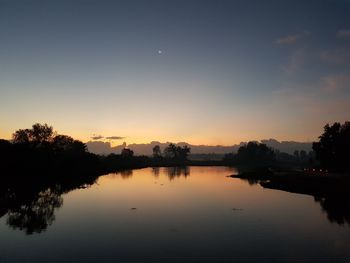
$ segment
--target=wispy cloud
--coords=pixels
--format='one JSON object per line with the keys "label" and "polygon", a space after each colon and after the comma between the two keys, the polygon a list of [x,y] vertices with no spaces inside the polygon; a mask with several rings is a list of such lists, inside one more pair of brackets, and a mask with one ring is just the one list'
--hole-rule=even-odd
{"label": "wispy cloud", "polygon": [[109,140],[119,140],[124,139],[127,137],[117,136],[105,136],[93,134],[94,135],[90,138],[93,140],[100,140],[104,139]]}
{"label": "wispy cloud", "polygon": [[291,75],[292,75],[296,72],[304,65],[305,61],[305,53],[304,49],[300,49],[296,51],[291,55],[289,62],[286,67],[285,70],[286,74],[290,76]]}
{"label": "wispy cloud", "polygon": [[324,90],[330,92],[337,92],[345,89],[349,87],[350,87],[350,74],[333,74],[335,75],[330,75],[324,78]]}
{"label": "wispy cloud", "polygon": [[338,64],[336,65],[345,64],[350,64],[350,49],[337,49],[339,50],[328,51],[324,51],[320,53],[320,59],[325,62],[331,64]]}
{"label": "wispy cloud", "polygon": [[341,30],[338,30],[336,34],[336,37],[342,39],[350,39],[350,29],[345,30],[345,29]]}
{"label": "wispy cloud", "polygon": [[301,35],[299,34],[295,34],[297,35],[290,35],[279,38],[276,40],[276,44],[283,45],[287,45],[295,43],[301,39]]}
{"label": "wispy cloud", "polygon": [[105,137],[105,139],[112,140],[119,140],[124,139],[127,137],[115,136],[107,136],[109,137]]}
{"label": "wispy cloud", "polygon": [[90,138],[93,140],[100,140],[104,138],[104,137],[100,135],[95,135],[95,134]]}

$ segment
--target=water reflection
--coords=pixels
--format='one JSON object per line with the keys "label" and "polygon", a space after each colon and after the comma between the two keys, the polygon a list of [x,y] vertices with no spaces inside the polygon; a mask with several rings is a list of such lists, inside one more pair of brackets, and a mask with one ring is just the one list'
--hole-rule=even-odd
{"label": "water reflection", "polygon": [[190,175],[190,167],[185,166],[183,167],[169,167],[165,168],[166,172],[167,175],[170,180],[174,180],[174,179],[182,176],[186,178],[186,177]]}
{"label": "water reflection", "polygon": [[20,205],[19,207],[12,208],[11,207],[7,213],[7,224],[14,229],[24,230],[26,234],[39,233],[46,230],[48,226],[52,224],[55,219],[55,210],[63,205],[63,199],[61,196],[60,187],[56,186],[55,188],[49,188],[44,191],[39,192],[35,198],[29,203]]}
{"label": "water reflection", "polygon": [[125,169],[127,170],[123,170],[119,172],[119,173],[123,179],[127,179],[131,178],[133,174],[133,170],[129,169]]}
{"label": "water reflection", "polygon": [[155,177],[158,178],[160,174],[160,168],[158,167],[152,167],[152,172]]}
{"label": "water reflection", "polygon": [[[40,233],[48,229],[55,220],[55,214],[59,208],[63,206],[63,200],[62,195],[76,189],[89,187],[95,183],[97,176],[86,177],[82,176],[80,177],[60,179],[53,182],[48,181],[44,182],[39,180],[23,179],[20,186],[16,180],[8,181],[4,180],[0,186],[0,218],[4,217],[6,223],[10,228],[20,230],[27,234]],[[350,197],[330,196],[322,196],[310,193],[309,195],[313,195],[315,200],[326,214],[329,222],[341,225],[346,225],[350,226],[350,207],[349,205]],[[191,171],[191,167],[166,167],[160,168],[156,167],[148,170],[143,170],[136,172],[132,170],[124,170],[108,177],[114,178],[131,179],[134,174],[141,174],[146,180],[149,175],[157,177],[165,176],[171,181],[181,178],[186,178],[190,176]],[[223,180],[230,172],[221,172],[220,177],[211,176],[210,170],[215,168],[201,168],[200,172],[204,175],[197,180],[202,184],[197,186],[196,190],[200,193],[204,192],[201,187],[210,185],[217,180]],[[220,192],[225,186],[235,182],[229,180],[218,188]],[[259,180],[247,180],[250,185],[257,184]],[[195,178],[199,168],[193,168]],[[136,178],[135,184],[145,185],[141,182]],[[183,187],[187,185],[185,181]],[[134,196],[134,192],[129,194]],[[86,198],[83,202],[88,202]]]}
{"label": "water reflection", "polygon": [[[303,191],[302,185],[300,186],[296,185],[296,186],[288,188],[288,192],[305,194],[313,196],[316,203],[320,204],[322,211],[326,213],[328,221],[332,223],[335,223],[339,225],[346,225],[350,226],[350,205],[349,207],[350,199],[350,195],[328,194],[330,193],[321,195],[319,194],[320,189],[314,189],[314,191],[309,191],[307,192]],[[255,185],[259,184],[264,181],[259,179],[251,178],[240,178],[240,180],[246,181],[250,185]],[[277,184],[273,187],[269,186],[266,188],[271,189],[276,189],[286,191],[285,189],[279,188]],[[262,185],[265,189],[266,185],[262,183]]]}
{"label": "water reflection", "polygon": [[[157,167],[153,167],[151,168],[153,176],[157,178],[158,178],[161,173],[162,172],[168,176],[169,180],[173,180],[176,178],[183,177],[187,178],[190,174],[190,167],[186,166],[178,166],[174,167],[161,167],[163,168]],[[119,175],[124,179],[130,179],[133,175],[133,170],[129,169],[125,169],[127,170],[122,170],[115,173],[115,175]]]}
{"label": "water reflection", "polygon": [[[36,177],[16,178],[10,178],[4,177],[0,186],[0,218],[6,216],[6,224],[13,229],[23,230],[26,234],[40,233],[46,230],[55,220],[55,213],[58,208],[62,207],[63,203],[62,194],[69,192],[76,189],[86,188],[94,184],[97,178],[97,176],[86,175],[88,176],[77,176],[73,178],[62,176],[62,178],[54,178],[50,180],[44,180],[41,178]],[[19,180],[23,181],[19,185]]]}
{"label": "water reflection", "polygon": [[326,197],[314,197],[315,201],[316,202],[320,204],[322,209],[327,215],[328,220],[333,223],[336,223],[340,225],[345,225],[346,223],[349,227],[350,225],[350,196],[330,196]]}
{"label": "water reflection", "polygon": [[188,166],[176,166],[174,167],[162,167],[164,168],[156,167],[152,167],[152,172],[154,176],[154,177],[158,178],[161,172],[161,169],[163,169],[164,173],[168,176],[169,180],[173,180],[176,178],[183,177],[185,178],[189,176],[190,174],[190,167]]}

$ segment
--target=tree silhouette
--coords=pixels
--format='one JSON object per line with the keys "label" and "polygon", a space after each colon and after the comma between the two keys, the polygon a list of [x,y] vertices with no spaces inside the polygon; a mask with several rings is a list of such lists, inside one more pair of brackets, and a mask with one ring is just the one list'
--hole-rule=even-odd
{"label": "tree silhouette", "polygon": [[52,126],[48,126],[46,123],[42,125],[43,124],[35,123],[37,124],[32,125],[32,129],[21,129],[16,131],[13,135],[13,142],[16,143],[28,143],[33,142],[31,143],[39,144],[44,142],[48,142],[52,140],[55,133]]}
{"label": "tree silhouette", "polygon": [[80,141],[76,140],[75,141],[72,137],[65,135],[58,135],[53,138],[52,144],[55,151],[64,151],[78,153],[82,153],[86,152],[86,145]]}
{"label": "tree silhouette", "polygon": [[177,155],[177,149],[175,144],[171,143],[164,149],[164,154],[166,158],[171,159],[176,159]]}
{"label": "tree silhouette", "polygon": [[156,160],[157,159],[161,158],[161,150],[159,145],[155,145],[157,146],[154,146],[152,150],[153,150],[153,156]]}
{"label": "tree silhouette", "polygon": [[320,162],[322,166],[328,169],[335,171],[345,171],[349,172],[350,170],[350,122],[345,122],[343,125],[337,122],[330,126],[329,124],[324,126],[324,130],[323,134],[319,137],[319,141],[313,143],[313,149],[316,153],[316,157]]}
{"label": "tree silhouette", "polygon": [[191,149],[187,146],[182,146],[184,147],[178,146],[174,145],[176,144],[170,143],[164,150],[164,154],[166,158],[175,160],[180,161],[186,161],[190,152]]}
{"label": "tree silhouette", "polygon": [[121,153],[121,156],[126,158],[130,158],[133,157],[134,153],[131,149],[127,148],[124,148]]}
{"label": "tree silhouette", "polygon": [[86,144],[67,135],[59,135],[54,131],[51,125],[35,123],[32,128],[16,130],[13,134],[13,142],[4,143],[0,144],[0,154],[1,159],[5,160],[4,164],[2,168],[6,171],[10,171],[17,174],[26,173],[42,174],[48,171],[58,173],[66,172],[67,174],[71,172],[84,171],[94,172],[100,167],[100,161],[97,155],[87,152]]}
{"label": "tree silhouette", "polygon": [[274,163],[276,159],[274,151],[265,144],[256,142],[249,142],[245,145],[241,146],[238,150],[237,154],[229,154],[225,155],[224,160],[227,163],[233,164],[246,165],[263,166],[270,165]]}

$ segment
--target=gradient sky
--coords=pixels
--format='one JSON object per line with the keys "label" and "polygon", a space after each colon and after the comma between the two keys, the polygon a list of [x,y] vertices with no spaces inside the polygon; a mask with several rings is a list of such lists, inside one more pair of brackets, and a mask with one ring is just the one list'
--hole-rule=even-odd
{"label": "gradient sky", "polygon": [[163,0],[159,1],[108,1],[0,0],[0,138],[11,138],[11,133],[20,128],[29,128],[34,122],[49,123],[59,132],[86,141],[93,135],[112,136],[122,136],[126,142],[175,141],[185,141],[195,144],[233,144],[242,141],[269,138],[284,140],[313,141],[320,135],[326,123],[341,122],[350,119],[350,1],[218,1]]}

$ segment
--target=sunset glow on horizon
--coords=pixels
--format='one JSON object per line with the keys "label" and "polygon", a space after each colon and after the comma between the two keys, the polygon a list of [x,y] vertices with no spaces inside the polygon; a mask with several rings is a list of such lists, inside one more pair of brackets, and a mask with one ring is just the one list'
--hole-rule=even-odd
{"label": "sunset glow on horizon", "polygon": [[296,1],[284,2],[276,1],[249,3],[242,1],[59,1],[33,1],[29,3],[17,1],[0,1],[0,30],[2,38],[0,53],[0,138],[9,139],[15,130],[26,128],[37,122],[51,124],[56,131],[86,142],[94,135],[124,137],[116,140],[103,140],[115,145],[124,143],[177,142],[211,145],[232,145],[244,141],[274,138],[280,141],[298,141],[311,142],[317,139],[326,123],[343,122],[349,118],[350,106],[350,6],[348,1]]}

